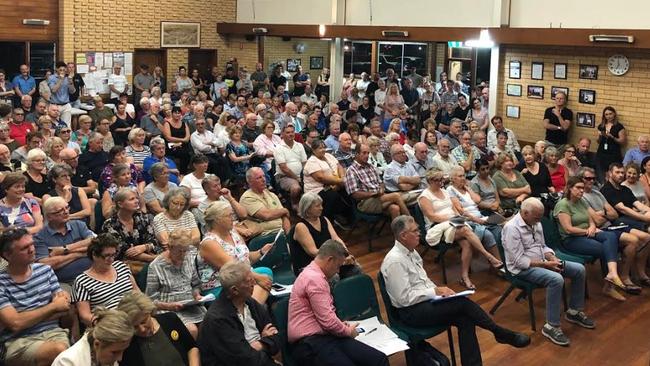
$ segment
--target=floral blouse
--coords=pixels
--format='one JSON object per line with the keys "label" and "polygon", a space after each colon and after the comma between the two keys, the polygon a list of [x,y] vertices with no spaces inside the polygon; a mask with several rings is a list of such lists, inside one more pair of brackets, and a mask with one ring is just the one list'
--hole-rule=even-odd
{"label": "floral blouse", "polygon": [[24,197],[18,208],[14,208],[7,205],[4,199],[0,200],[0,221],[5,228],[12,226],[23,228],[27,228],[35,226],[34,213],[40,213],[41,209],[37,201],[31,198]]}
{"label": "floral blouse", "polygon": [[[238,157],[244,156],[250,154],[248,147],[245,143],[240,143],[239,145],[235,145],[232,141],[226,145],[226,155],[233,153]],[[244,176],[249,167],[249,161],[234,162],[230,162],[233,172],[238,176]]]}
{"label": "floral blouse", "polygon": [[[207,240],[215,240],[229,256],[238,261],[250,264],[249,251],[245,241],[243,239],[235,230],[231,230],[231,235],[235,245],[233,245],[225,241],[215,234],[210,232],[206,234],[203,240],[201,241],[200,246]],[[199,253],[196,257],[196,265],[200,281],[201,281],[201,291],[208,291],[221,286],[220,281],[219,270],[215,268],[204,260]]]}
{"label": "floral blouse", "polygon": [[133,215],[133,231],[129,233],[120,221],[115,213],[103,223],[102,231],[111,234],[117,238],[120,245],[118,250],[116,259],[123,260],[128,249],[138,245],[150,243],[154,244],[154,251],[160,254],[163,250],[155,236],[152,222],[149,215],[138,212]]}
{"label": "floral blouse", "polygon": [[[104,187],[106,188],[111,186],[113,177],[112,176],[112,169],[115,164],[113,163],[108,163],[104,168],[100,176],[100,179]],[[131,172],[131,183],[137,186],[139,182],[144,182],[144,178],[142,172],[142,170],[133,164],[129,164]]]}

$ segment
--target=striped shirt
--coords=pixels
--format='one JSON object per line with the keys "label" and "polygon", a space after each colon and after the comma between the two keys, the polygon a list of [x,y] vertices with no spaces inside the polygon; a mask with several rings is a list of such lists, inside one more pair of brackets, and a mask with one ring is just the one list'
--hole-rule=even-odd
{"label": "striped shirt", "polygon": [[165,212],[161,212],[155,216],[153,221],[154,231],[157,237],[161,232],[166,232],[169,234],[177,230],[191,230],[198,227],[195,219],[193,214],[189,210],[185,210],[179,219],[172,219],[167,216]]}
{"label": "striped shirt", "polygon": [[[30,278],[21,283],[17,283],[6,270],[0,273],[0,310],[10,306],[20,313],[41,308],[51,303],[53,295],[61,290],[56,275],[50,266],[39,263],[35,263],[31,265],[32,272]],[[24,330],[18,333],[12,333],[7,329],[0,331],[0,342],[35,334],[54,329],[58,327],[58,320],[46,320]]]}
{"label": "striped shirt", "polygon": [[106,282],[93,278],[85,272],[79,275],[74,282],[72,297],[74,302],[88,301],[92,312],[97,306],[102,306],[108,309],[116,308],[125,293],[134,289],[131,280],[131,270],[122,262],[118,261],[114,261],[112,265],[117,273],[116,279],[112,282]]}
{"label": "striped shirt", "polygon": [[128,145],[125,149],[126,153],[128,157],[132,157],[134,161],[134,164],[141,166],[143,165],[144,159],[151,156],[151,151],[149,146],[147,146],[143,145],[141,151],[136,150],[131,146],[133,145]]}

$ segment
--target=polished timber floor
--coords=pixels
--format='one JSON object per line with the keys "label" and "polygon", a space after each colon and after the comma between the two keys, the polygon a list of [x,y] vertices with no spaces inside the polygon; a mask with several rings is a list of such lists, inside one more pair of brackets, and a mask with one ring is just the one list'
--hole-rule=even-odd
{"label": "polished timber floor", "polygon": [[[518,365],[537,366],[583,365],[650,366],[650,288],[646,288],[640,296],[626,295],[627,301],[619,302],[603,295],[599,264],[587,266],[587,278],[590,296],[586,304],[586,311],[597,323],[596,330],[587,330],[564,321],[562,328],[571,341],[570,347],[555,346],[542,335],[540,330],[544,323],[545,294],[542,289],[534,292],[537,332],[531,331],[527,301],[515,302],[516,292],[512,293],[493,317],[499,324],[530,335],[532,339],[531,345],[524,349],[517,349],[496,343],[491,333],[478,328],[478,334],[484,365]],[[367,228],[363,225],[352,233],[339,233],[368,275],[375,280],[383,258],[392,245],[393,239],[388,227],[383,230],[378,239],[373,240],[373,251],[369,253],[367,245]],[[488,270],[487,260],[474,256],[471,278],[478,290],[471,298],[488,311],[508,287],[507,282]],[[463,290],[458,284],[460,269],[460,257],[457,251],[453,250],[447,253],[447,274],[450,287],[455,290]],[[442,284],[441,267],[433,262],[434,253],[430,250],[424,258],[425,268],[435,284]],[[429,341],[437,348],[449,356],[447,337],[445,332]],[[390,357],[390,365],[395,366],[406,366],[404,355],[400,353]],[[456,343],[457,361],[460,366],[458,347]],[[457,334],[454,329],[454,337],[457,344]]]}

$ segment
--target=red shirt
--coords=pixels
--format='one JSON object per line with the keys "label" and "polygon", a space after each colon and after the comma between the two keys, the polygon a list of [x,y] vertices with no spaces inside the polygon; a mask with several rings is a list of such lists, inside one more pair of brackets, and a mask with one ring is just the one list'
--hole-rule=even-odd
{"label": "red shirt", "polygon": [[33,125],[27,122],[20,123],[22,124],[9,123],[10,131],[10,138],[16,140],[20,146],[25,145],[26,141],[26,134],[35,129]]}

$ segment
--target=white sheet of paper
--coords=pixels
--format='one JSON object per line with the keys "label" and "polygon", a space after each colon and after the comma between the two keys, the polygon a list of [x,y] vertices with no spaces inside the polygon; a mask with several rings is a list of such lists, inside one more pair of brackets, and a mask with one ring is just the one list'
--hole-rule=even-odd
{"label": "white sheet of paper", "polygon": [[408,344],[402,340],[387,326],[380,323],[377,317],[373,317],[359,321],[358,327],[364,328],[364,333],[359,334],[355,339],[369,346],[374,348],[387,355],[389,355],[409,349]]}
{"label": "white sheet of paper", "polygon": [[467,291],[458,292],[453,295],[445,297],[437,295],[436,295],[429,301],[438,301],[450,299],[456,297],[473,295],[475,292],[475,290],[465,290]]}
{"label": "white sheet of paper", "polygon": [[77,73],[80,74],[85,74],[89,72],[89,67],[88,65],[80,64],[78,65],[77,66]]}
{"label": "white sheet of paper", "polygon": [[104,53],[102,52],[97,52],[95,55],[95,65],[97,69],[102,69],[104,66]]}

